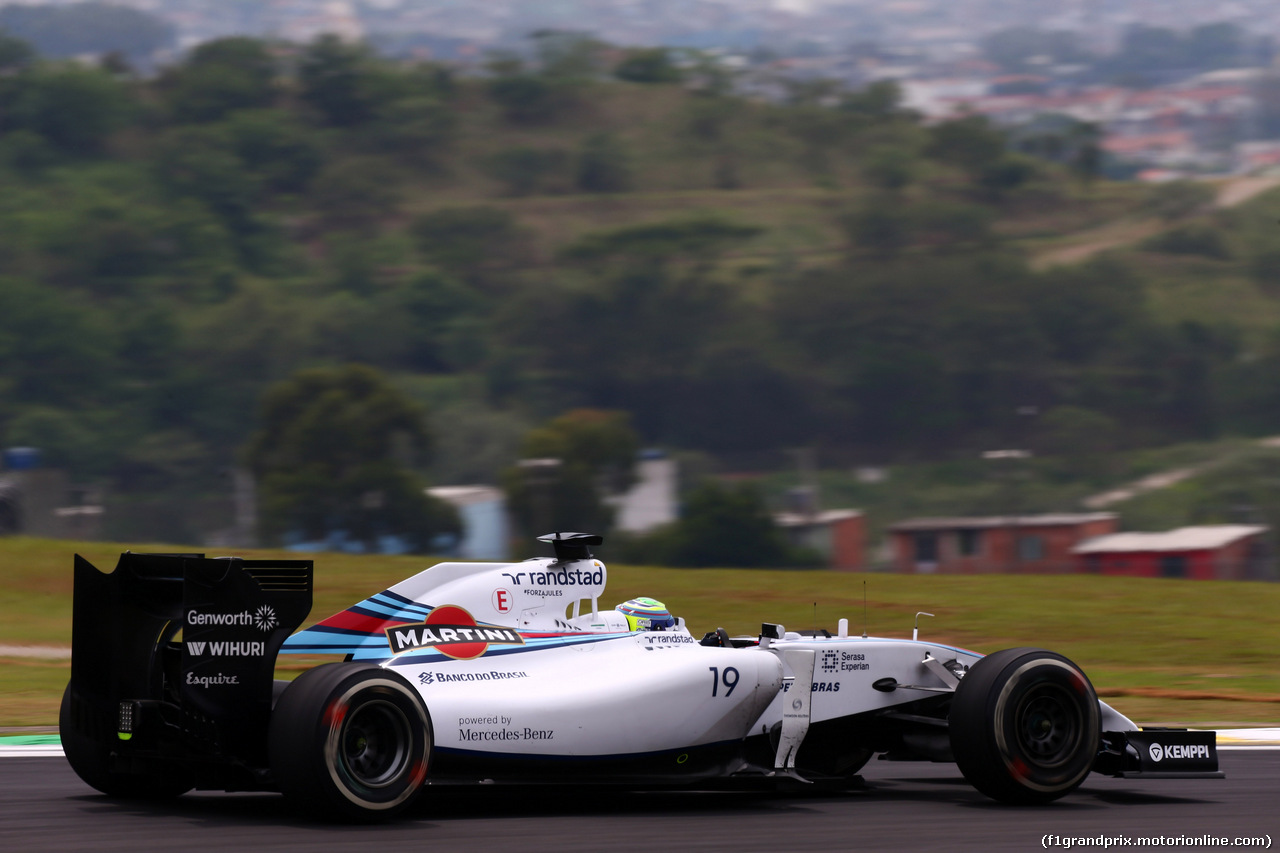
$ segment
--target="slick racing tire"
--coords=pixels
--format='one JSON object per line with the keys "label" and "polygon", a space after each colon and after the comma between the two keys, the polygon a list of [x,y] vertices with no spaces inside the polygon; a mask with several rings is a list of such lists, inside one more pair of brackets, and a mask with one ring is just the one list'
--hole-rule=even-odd
{"label": "slick racing tire", "polygon": [[89,786],[109,796],[136,799],[164,799],[178,796],[191,789],[192,785],[176,768],[172,773],[159,775],[119,773],[111,769],[111,755],[116,737],[114,720],[101,718],[91,703],[83,700],[68,683],[61,703],[59,721],[59,736],[65,756],[74,771]]}
{"label": "slick racing tire", "polygon": [[425,782],[432,741],[430,719],[415,689],[396,673],[368,664],[349,662],[322,665],[301,675],[282,694],[273,711],[269,728],[269,760],[273,778],[291,805],[315,817],[343,821],[370,821],[391,817],[410,806]]}
{"label": "slick racing tire", "polygon": [[960,681],[953,698],[948,724],[953,755],[964,777],[980,792],[998,801],[1014,804],[1046,803],[1061,797],[1078,787],[1090,771],[1100,746],[1099,704],[1093,687],[1082,671],[1066,657],[1042,649],[1018,648],[1002,650],[979,660]]}

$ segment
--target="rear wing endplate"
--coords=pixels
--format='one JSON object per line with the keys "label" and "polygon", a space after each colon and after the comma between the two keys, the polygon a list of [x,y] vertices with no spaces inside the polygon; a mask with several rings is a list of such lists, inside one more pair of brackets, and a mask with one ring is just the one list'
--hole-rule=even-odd
{"label": "rear wing endplate", "polygon": [[81,556],[75,556],[72,632],[71,690],[82,713],[90,715],[99,726],[112,726],[122,702],[160,702],[180,706],[183,716],[209,720],[217,731],[222,747],[234,752],[242,737],[256,738],[270,716],[275,660],[281,645],[309,614],[312,602],[313,564],[309,561],[208,558],[201,554],[149,554],[125,552],[112,573],[103,573]]}

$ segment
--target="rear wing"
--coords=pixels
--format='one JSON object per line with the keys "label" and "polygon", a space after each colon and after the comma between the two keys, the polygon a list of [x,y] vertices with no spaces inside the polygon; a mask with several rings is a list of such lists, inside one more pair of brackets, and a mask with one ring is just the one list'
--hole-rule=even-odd
{"label": "rear wing", "polygon": [[106,575],[81,556],[75,556],[70,697],[79,726],[128,753],[188,752],[255,765],[265,754],[265,734],[271,711],[275,661],[281,645],[309,614],[312,605],[313,563],[308,561],[207,558],[201,554],[149,554],[125,552],[112,573]]}

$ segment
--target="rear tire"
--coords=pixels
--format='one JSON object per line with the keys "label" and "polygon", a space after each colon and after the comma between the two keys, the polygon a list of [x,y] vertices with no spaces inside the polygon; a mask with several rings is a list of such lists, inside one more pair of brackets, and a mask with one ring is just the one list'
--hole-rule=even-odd
{"label": "rear tire", "polygon": [[273,710],[269,730],[270,767],[281,792],[296,807],[316,817],[349,821],[369,821],[391,817],[410,806],[425,782],[432,741],[430,719],[416,691],[396,673],[364,663],[334,663],[306,671],[286,689]]}
{"label": "rear tire", "polygon": [[192,783],[179,775],[147,775],[119,773],[111,770],[111,756],[115,734],[113,720],[96,719],[92,704],[81,700],[68,683],[61,703],[59,719],[59,736],[65,756],[74,771],[89,786],[109,796],[134,799],[165,799],[178,796],[191,789]]}
{"label": "rear tire", "polygon": [[979,660],[961,680],[954,695],[949,720],[950,741],[955,759],[965,778],[982,793],[1001,802],[1016,804],[1046,803],[1061,797],[1078,787],[1090,771],[1100,746],[1100,714],[1096,692],[1083,672],[1066,657],[1042,649],[1016,648],[1000,651]]}

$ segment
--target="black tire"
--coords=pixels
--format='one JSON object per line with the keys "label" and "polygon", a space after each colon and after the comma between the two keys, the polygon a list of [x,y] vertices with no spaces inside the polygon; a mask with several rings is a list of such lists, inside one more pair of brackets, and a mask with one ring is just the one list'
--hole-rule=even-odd
{"label": "black tire", "polygon": [[369,821],[390,817],[410,806],[425,782],[432,741],[429,716],[414,688],[396,673],[372,665],[355,662],[327,664],[305,672],[286,689],[274,708],[269,728],[269,762],[276,783],[291,804],[312,816],[341,821]]}
{"label": "black tire", "polygon": [[965,778],[980,792],[998,801],[1014,804],[1046,803],[1061,797],[1078,787],[1090,771],[1100,746],[1100,712],[1095,690],[1083,672],[1066,657],[1042,649],[1016,648],[997,652],[979,660],[961,680],[954,695],[949,718],[949,732],[953,755]]}
{"label": "black tire", "polygon": [[178,772],[162,775],[122,774],[111,770],[111,755],[115,734],[113,720],[96,719],[91,705],[80,700],[68,683],[61,703],[59,719],[59,736],[65,756],[74,771],[89,786],[109,796],[134,799],[165,799],[178,796],[191,789],[192,783]]}

